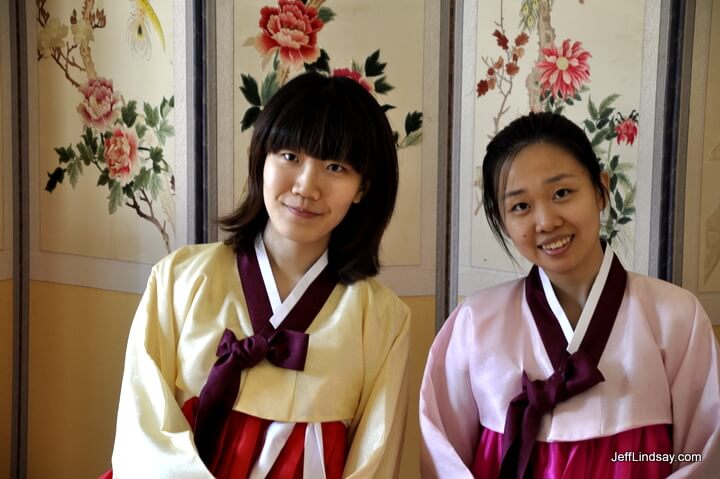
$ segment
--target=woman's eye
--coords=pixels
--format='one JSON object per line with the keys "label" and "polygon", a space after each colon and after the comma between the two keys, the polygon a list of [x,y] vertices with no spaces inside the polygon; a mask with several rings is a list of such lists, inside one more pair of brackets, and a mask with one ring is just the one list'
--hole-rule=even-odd
{"label": "woman's eye", "polygon": [[341,172],[345,171],[348,169],[346,167],[340,164],[336,163],[331,163],[327,165],[327,169],[332,172],[338,173]]}
{"label": "woman's eye", "polygon": [[562,188],[555,192],[555,197],[558,198],[564,198],[568,196],[571,192],[572,191],[566,188]]}
{"label": "woman's eye", "polygon": [[287,161],[294,161],[298,158],[297,157],[294,153],[289,152],[285,152],[280,155]]}
{"label": "woman's eye", "polygon": [[530,207],[527,203],[520,202],[522,203],[518,203],[514,204],[511,208],[511,211],[516,212],[520,212],[524,211]]}

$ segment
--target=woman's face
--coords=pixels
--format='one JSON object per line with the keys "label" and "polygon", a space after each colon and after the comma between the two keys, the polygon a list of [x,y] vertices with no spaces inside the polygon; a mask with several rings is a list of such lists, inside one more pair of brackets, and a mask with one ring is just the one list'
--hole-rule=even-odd
{"label": "woman's face", "polygon": [[505,188],[498,193],[506,233],[520,253],[531,262],[544,269],[551,280],[565,278],[580,281],[594,277],[602,260],[602,250],[599,243],[600,213],[604,206],[604,200],[593,184],[587,171],[573,155],[560,147],[550,144],[533,144],[522,149],[515,157],[507,171]]}
{"label": "woman's face", "polygon": [[282,150],[266,156],[263,172],[263,193],[264,203],[269,216],[268,227],[273,229],[281,237],[306,246],[316,247],[321,251],[327,248],[332,230],[342,221],[352,204],[359,202],[362,196],[361,188],[362,178],[350,165],[342,161],[317,159],[300,152]]}

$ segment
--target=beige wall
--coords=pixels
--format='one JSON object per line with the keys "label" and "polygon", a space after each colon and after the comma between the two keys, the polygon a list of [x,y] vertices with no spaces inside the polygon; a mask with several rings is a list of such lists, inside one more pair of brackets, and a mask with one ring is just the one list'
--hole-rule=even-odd
{"label": "beige wall", "polygon": [[0,478],[9,477],[10,447],[12,371],[13,316],[12,311],[13,306],[12,295],[12,280],[0,281]]}
{"label": "beige wall", "polygon": [[109,468],[124,350],[130,323],[140,297],[135,295],[33,281],[30,288],[30,313],[28,455],[28,479],[58,478],[92,478]]}
{"label": "beige wall", "polygon": [[401,471],[400,478],[405,479],[414,479],[419,477],[419,438],[418,405],[419,390],[427,354],[435,334],[435,298],[431,295],[421,297],[403,297],[402,299],[412,310],[411,348],[410,353],[409,402],[406,434],[401,465]]}

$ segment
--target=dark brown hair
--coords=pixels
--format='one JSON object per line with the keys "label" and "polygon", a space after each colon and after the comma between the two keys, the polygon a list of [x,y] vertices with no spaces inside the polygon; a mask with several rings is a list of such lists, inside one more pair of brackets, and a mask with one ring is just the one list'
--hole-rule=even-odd
{"label": "dark brown hair", "polygon": [[346,284],[378,274],[380,241],[392,215],[398,187],[398,166],[396,146],[392,130],[384,113],[378,103],[360,84],[348,78],[330,77],[315,73],[305,73],[294,78],[278,90],[267,103],[255,122],[249,152],[249,171],[246,195],[234,212],[218,221],[223,229],[232,235],[225,241],[236,251],[250,251],[256,237],[265,227],[268,217],[263,200],[263,169],[267,154],[286,149],[300,152],[319,159],[333,159],[347,162],[361,175],[363,196],[360,202],[351,206],[345,217],[332,232],[328,248],[329,264],[337,273],[342,283]]}

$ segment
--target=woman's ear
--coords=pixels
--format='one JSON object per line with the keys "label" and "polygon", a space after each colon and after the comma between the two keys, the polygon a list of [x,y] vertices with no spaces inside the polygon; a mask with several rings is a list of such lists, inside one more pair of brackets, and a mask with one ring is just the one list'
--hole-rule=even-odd
{"label": "woman's ear", "polygon": [[603,187],[603,191],[601,201],[600,211],[602,211],[607,205],[609,201],[609,197],[610,193],[609,188],[609,173],[607,170],[603,170],[600,175],[601,182]]}
{"label": "woman's ear", "polygon": [[368,190],[369,185],[364,183],[362,183],[356,195],[353,200],[353,203],[356,204],[360,203],[360,202],[365,195]]}

